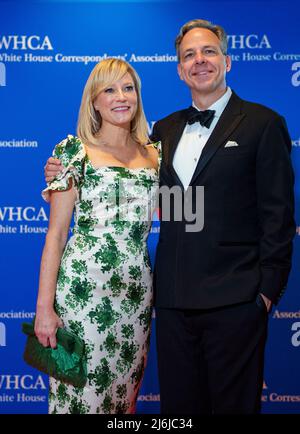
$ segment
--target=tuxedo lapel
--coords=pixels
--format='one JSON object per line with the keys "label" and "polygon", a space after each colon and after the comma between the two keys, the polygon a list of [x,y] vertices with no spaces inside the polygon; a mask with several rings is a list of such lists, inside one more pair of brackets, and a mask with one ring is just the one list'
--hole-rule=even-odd
{"label": "tuxedo lapel", "polygon": [[165,154],[165,159],[168,170],[171,174],[175,180],[175,184],[180,185],[183,189],[183,186],[173,166],[173,161],[175,152],[186,125],[186,110],[182,110],[178,115],[178,119],[174,122],[174,119],[170,125],[169,131],[164,141],[164,147],[166,151]]}
{"label": "tuxedo lapel", "polygon": [[203,150],[192,178],[191,185],[200,174],[214,155],[218,148],[223,144],[245,116],[241,111],[241,107],[242,101],[234,92],[215,127]]}

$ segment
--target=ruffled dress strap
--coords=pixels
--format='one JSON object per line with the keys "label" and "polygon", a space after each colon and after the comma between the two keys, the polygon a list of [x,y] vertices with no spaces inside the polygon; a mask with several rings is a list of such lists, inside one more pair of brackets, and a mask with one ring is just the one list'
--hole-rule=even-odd
{"label": "ruffled dress strap", "polygon": [[161,164],[162,156],[162,150],[161,141],[157,141],[157,142],[150,143],[147,145],[146,146],[152,147],[156,149],[158,153],[158,172],[159,172]]}
{"label": "ruffled dress strap", "polygon": [[53,157],[58,158],[63,166],[63,170],[59,173],[56,176],[53,180],[47,183],[47,187],[42,192],[42,196],[46,202],[50,202],[50,191],[63,191],[68,189],[70,179],[72,178],[74,187],[78,190],[83,177],[84,163],[86,155],[84,146],[79,138],[75,136],[69,135],[65,139],[55,146],[52,155]]}

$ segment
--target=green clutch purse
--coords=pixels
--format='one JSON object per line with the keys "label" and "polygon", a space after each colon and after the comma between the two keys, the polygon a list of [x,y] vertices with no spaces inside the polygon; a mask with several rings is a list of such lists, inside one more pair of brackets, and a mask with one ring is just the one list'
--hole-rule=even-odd
{"label": "green clutch purse", "polygon": [[23,357],[26,362],[33,367],[53,377],[62,382],[70,384],[76,387],[84,387],[87,380],[87,371],[86,360],[84,352],[84,341],[74,334],[62,328],[58,328],[56,336],[57,342],[57,348],[45,347],[39,342],[34,332],[34,323],[22,323],[22,331],[28,336]]}

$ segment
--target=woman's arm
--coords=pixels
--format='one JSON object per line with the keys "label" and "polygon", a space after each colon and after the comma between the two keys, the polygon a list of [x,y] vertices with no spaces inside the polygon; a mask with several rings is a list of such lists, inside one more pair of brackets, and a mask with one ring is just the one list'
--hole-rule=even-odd
{"label": "woman's arm", "polygon": [[52,348],[56,348],[56,334],[57,328],[63,326],[62,321],[54,311],[54,303],[57,279],[58,272],[62,255],[67,241],[70,224],[76,198],[75,188],[71,185],[69,189],[65,191],[52,191],[51,196],[50,215],[48,231],[42,256],[40,269],[39,288],[36,310],[35,329],[35,333],[40,343],[46,347],[50,345]]}

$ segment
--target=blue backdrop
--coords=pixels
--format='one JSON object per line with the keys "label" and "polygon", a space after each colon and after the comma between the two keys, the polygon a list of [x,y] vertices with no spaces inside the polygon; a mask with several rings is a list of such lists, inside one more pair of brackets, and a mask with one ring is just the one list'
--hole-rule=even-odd
{"label": "blue backdrop", "polygon": [[[293,142],[292,157],[296,175],[296,217],[298,225],[295,241],[293,266],[287,291],[279,306],[274,307],[270,319],[262,400],[264,413],[300,413],[300,341],[299,264],[300,244],[299,209],[300,133],[299,121],[300,69],[300,32],[299,21],[300,5],[293,1],[186,1],[110,2],[48,1],[0,2],[0,154],[1,158],[0,237],[1,278],[0,317],[0,413],[45,413],[47,409],[47,377],[26,365],[22,359],[25,337],[21,332],[21,323],[30,319],[34,315],[38,281],[39,265],[47,224],[49,208],[41,199],[40,192],[44,185],[43,167],[55,144],[67,135],[75,133],[78,110],[84,84],[95,63],[107,56],[119,56],[132,63],[142,78],[142,94],[150,131],[155,121],[171,112],[190,105],[189,91],[177,76],[174,39],[182,24],[193,18],[204,18],[223,25],[229,34],[229,51],[233,59],[232,71],[228,75],[228,83],[242,98],[268,105],[285,116]],[[159,413],[159,400],[155,348],[155,333],[153,333],[150,356],[138,403],[138,413]],[[155,222],[148,242],[153,263],[159,227]]]}

